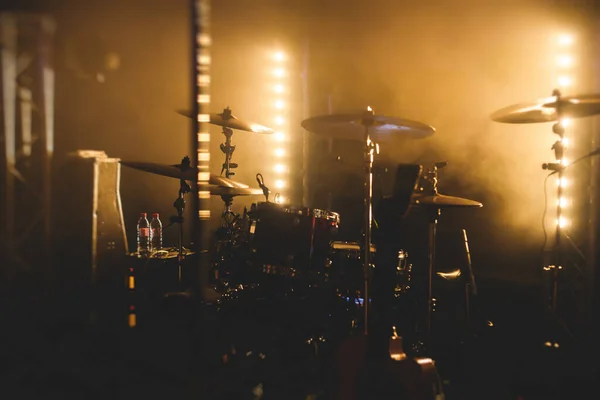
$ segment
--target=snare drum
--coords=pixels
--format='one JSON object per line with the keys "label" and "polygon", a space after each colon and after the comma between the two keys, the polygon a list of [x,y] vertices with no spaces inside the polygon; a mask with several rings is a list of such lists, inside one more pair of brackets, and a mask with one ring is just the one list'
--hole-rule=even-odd
{"label": "snare drum", "polygon": [[272,265],[288,267],[302,270],[323,261],[315,261],[326,258],[330,242],[336,235],[339,227],[340,217],[337,213],[325,210],[290,206],[264,202],[252,205],[249,215],[250,221],[249,226],[250,242],[257,262],[261,265]]}

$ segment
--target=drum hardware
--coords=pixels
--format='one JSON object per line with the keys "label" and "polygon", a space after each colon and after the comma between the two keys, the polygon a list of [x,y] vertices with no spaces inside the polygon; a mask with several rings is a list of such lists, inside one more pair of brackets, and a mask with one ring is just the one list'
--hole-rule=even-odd
{"label": "drum hardware", "polygon": [[449,208],[463,208],[482,207],[482,203],[475,201],[457,197],[442,195],[438,193],[438,185],[439,181],[438,176],[439,167],[435,164],[433,169],[429,171],[427,175],[431,181],[433,195],[416,194],[412,200],[414,205],[426,208],[429,215],[429,226],[428,241],[429,245],[428,256],[429,262],[428,269],[427,306],[426,335],[428,343],[431,345],[432,331],[432,315],[436,301],[433,297],[433,281],[435,273],[437,226],[442,209]]}
{"label": "drum hardware", "polygon": [[[519,124],[532,123],[555,122],[552,127],[552,132],[559,137],[552,147],[556,162],[543,164],[542,169],[552,171],[548,176],[558,173],[558,181],[562,182],[565,169],[564,160],[564,144],[565,126],[563,118],[582,118],[600,114],[600,94],[591,94],[563,97],[559,89],[554,89],[551,97],[530,103],[519,104],[503,108],[493,113],[490,118],[497,122]],[[553,248],[554,265],[544,267],[552,271],[551,310],[556,314],[560,270],[563,268],[562,263],[561,245],[562,237],[562,227],[560,222],[562,218],[562,208],[561,201],[563,193],[563,184],[557,184],[557,198],[555,240]],[[594,155],[598,154],[598,149],[576,160],[577,162]]]}
{"label": "drum hardware", "polygon": [[360,114],[332,114],[313,117],[302,121],[301,126],[309,131],[327,136],[349,140],[362,140],[364,144],[365,182],[364,203],[365,204],[362,248],[363,258],[364,290],[365,305],[364,310],[364,334],[368,335],[370,251],[372,230],[373,163],[375,152],[379,153],[378,141],[390,141],[396,138],[424,138],[432,135],[436,132],[433,127],[419,122],[384,116],[375,115],[371,107],[367,107],[366,111]]}

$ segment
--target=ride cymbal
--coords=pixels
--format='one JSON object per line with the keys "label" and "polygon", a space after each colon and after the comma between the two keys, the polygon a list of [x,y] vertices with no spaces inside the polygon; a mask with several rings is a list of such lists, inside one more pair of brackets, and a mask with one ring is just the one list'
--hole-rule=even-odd
{"label": "ride cymbal", "polygon": [[414,194],[412,201],[413,205],[440,209],[443,208],[479,208],[483,206],[483,204],[473,200],[440,194],[434,195],[430,195]]}
{"label": "ride cymbal", "polygon": [[[308,118],[301,122],[302,127],[311,132],[321,135],[339,139],[364,141],[365,130],[366,128],[363,122],[364,115],[360,114],[333,114],[329,115],[324,115]],[[428,125],[415,121],[379,115],[374,115],[370,117],[373,122],[369,127],[369,134],[373,141],[387,141],[402,138],[411,138],[415,139],[428,137],[435,133],[435,129]]]}
{"label": "ride cymbal", "polygon": [[[255,123],[241,120],[232,114],[227,109],[220,113],[210,113],[210,124],[233,129],[264,134],[270,134],[274,133],[274,130],[265,126]],[[185,110],[177,111],[179,114],[189,118],[195,118],[192,111]]]}
{"label": "ride cymbal", "polygon": [[515,104],[496,111],[489,117],[494,121],[503,123],[520,124],[552,122],[557,122],[559,118],[582,118],[595,115],[600,114],[600,94],[587,94],[577,96],[561,97],[553,96],[528,103]]}

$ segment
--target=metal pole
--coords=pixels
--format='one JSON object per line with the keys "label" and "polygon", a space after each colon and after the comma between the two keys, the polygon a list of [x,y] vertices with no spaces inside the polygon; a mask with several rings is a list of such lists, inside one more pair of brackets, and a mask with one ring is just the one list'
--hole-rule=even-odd
{"label": "metal pole", "polygon": [[43,259],[46,264],[46,268],[44,272],[49,282],[54,275],[52,270],[51,249],[52,220],[51,203],[51,189],[52,175],[51,170],[54,147],[54,91],[55,75],[52,62],[53,41],[56,24],[52,18],[48,17],[42,17],[40,29],[39,48],[40,59],[38,67],[42,94],[42,112],[43,112],[40,138],[41,142],[42,206],[43,242],[42,246],[43,250]]}
{"label": "metal pole", "polygon": [[210,135],[209,130],[210,94],[210,67],[211,63],[210,52],[211,41],[210,28],[210,0],[192,0],[191,4],[192,12],[192,37],[193,47],[192,56],[193,62],[192,81],[193,93],[192,102],[195,118],[193,118],[192,147],[195,151],[197,157],[191,157],[193,167],[197,167],[198,172],[197,177],[196,197],[194,195],[194,209],[198,213],[192,224],[192,236],[198,257],[198,274],[196,291],[204,298],[205,291],[208,287],[208,278],[210,267],[210,255],[209,251],[210,243],[210,193],[207,189],[210,176],[209,166],[210,162]]}
{"label": "metal pole", "polygon": [[0,218],[0,237],[2,241],[2,253],[1,257],[6,259],[5,269],[14,256],[15,200],[15,179],[14,174],[16,162],[16,86],[17,64],[17,23],[14,15],[3,12],[0,16],[0,64],[2,96],[0,104],[0,111],[2,118],[2,124],[0,128],[0,141],[2,145],[2,153],[0,157],[2,164],[0,183],[0,205],[2,214]]}

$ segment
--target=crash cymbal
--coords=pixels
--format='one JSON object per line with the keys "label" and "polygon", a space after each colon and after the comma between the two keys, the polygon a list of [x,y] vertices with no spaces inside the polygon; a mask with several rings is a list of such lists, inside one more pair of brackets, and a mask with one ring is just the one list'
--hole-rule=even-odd
{"label": "crash cymbal", "polygon": [[[270,134],[274,133],[274,130],[265,126],[255,123],[241,120],[230,113],[228,114],[226,109],[223,113],[210,113],[210,124],[229,128],[239,130],[264,134]],[[178,113],[189,118],[195,118],[192,111],[180,110]]]}
{"label": "crash cymbal", "polygon": [[478,208],[483,206],[482,203],[472,200],[456,197],[439,194],[435,195],[414,194],[412,201],[413,205],[435,208],[470,208],[474,207]]}
{"label": "crash cymbal", "polygon": [[[365,127],[362,123],[363,114],[332,114],[318,116],[307,119],[301,122],[302,127],[309,131],[317,134],[334,138],[342,139],[364,141]],[[378,115],[373,116],[374,123],[369,130],[370,135],[373,141],[378,142],[391,140],[401,138],[424,138],[432,135],[436,132],[433,127],[419,122],[403,119]]]}
{"label": "crash cymbal", "polygon": [[[121,164],[134,169],[162,176],[178,179],[183,179],[187,181],[195,181],[197,178],[197,173],[192,169],[181,170],[180,165],[177,164],[171,165],[143,162],[121,161]],[[249,188],[249,186],[221,176],[211,174],[209,180],[209,184],[221,187],[236,188]]]}
{"label": "crash cymbal", "polygon": [[[578,96],[562,97],[560,98],[553,96],[528,103],[517,104],[500,109],[493,113],[490,118],[497,122],[517,124],[521,124],[551,122],[557,122],[559,118],[581,118],[590,116],[600,114],[600,94],[587,94]],[[561,116],[558,115],[559,108]]]}
{"label": "crash cymbal", "polygon": [[233,197],[237,196],[264,195],[262,189],[257,189],[246,187],[247,188],[237,187],[227,187],[208,184],[207,188],[211,195],[225,196],[229,196]]}

